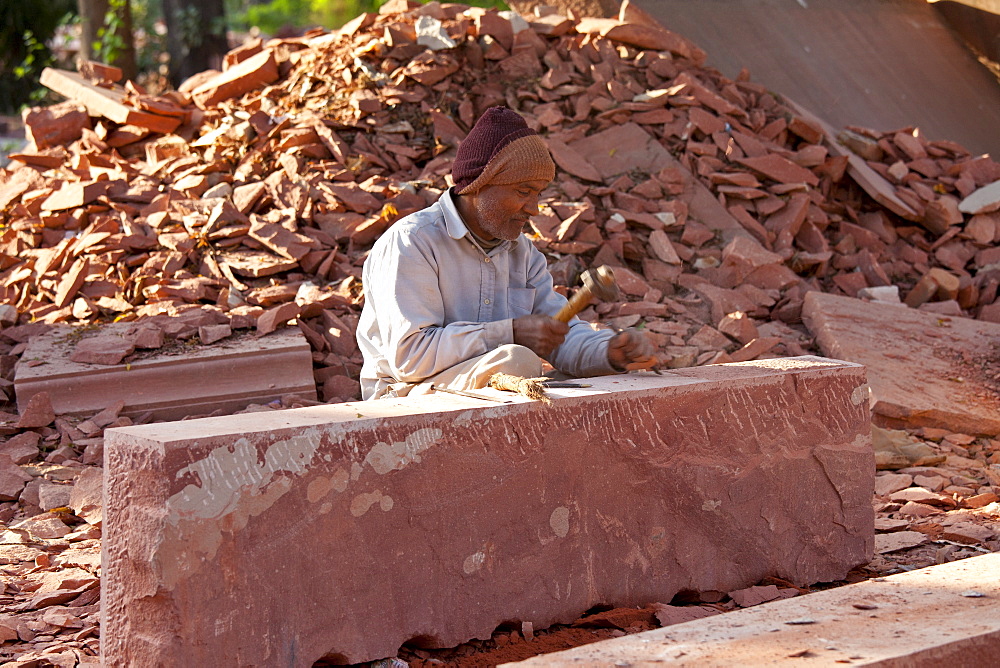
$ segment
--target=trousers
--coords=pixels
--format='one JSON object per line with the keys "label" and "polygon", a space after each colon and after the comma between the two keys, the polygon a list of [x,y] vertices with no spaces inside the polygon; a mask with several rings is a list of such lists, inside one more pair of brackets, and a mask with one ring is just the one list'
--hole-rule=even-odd
{"label": "trousers", "polygon": [[505,344],[489,352],[453,366],[418,383],[410,383],[400,382],[389,385],[386,392],[378,398],[413,396],[432,393],[435,386],[458,390],[472,390],[486,387],[491,376],[498,372],[530,378],[542,376],[542,360],[529,348],[514,344]]}

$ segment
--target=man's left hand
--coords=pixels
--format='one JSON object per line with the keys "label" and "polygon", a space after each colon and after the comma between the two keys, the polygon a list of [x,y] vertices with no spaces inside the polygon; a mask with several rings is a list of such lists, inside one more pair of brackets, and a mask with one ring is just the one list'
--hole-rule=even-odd
{"label": "man's left hand", "polygon": [[608,361],[616,369],[621,371],[653,368],[658,362],[654,345],[645,334],[633,328],[629,328],[622,331],[610,339],[608,350]]}

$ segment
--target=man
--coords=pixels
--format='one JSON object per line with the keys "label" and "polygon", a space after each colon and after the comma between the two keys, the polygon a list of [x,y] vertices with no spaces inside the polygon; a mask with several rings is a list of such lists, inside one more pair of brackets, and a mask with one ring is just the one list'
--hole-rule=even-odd
{"label": "man", "polygon": [[538,213],[538,196],[555,176],[555,167],[543,139],[515,112],[502,106],[488,109],[460,145],[451,171],[455,183],[436,203],[395,223],[374,245],[363,267],[365,302],[356,335],[365,360],[361,376],[362,398],[371,399],[428,393],[437,385],[459,390],[483,388],[497,371],[525,377],[541,376],[543,358],[558,370],[573,376],[596,376],[655,364],[653,344],[638,330],[596,331],[576,317],[568,325],[552,318],[567,301],[554,288],[545,258],[521,232],[530,217]]}

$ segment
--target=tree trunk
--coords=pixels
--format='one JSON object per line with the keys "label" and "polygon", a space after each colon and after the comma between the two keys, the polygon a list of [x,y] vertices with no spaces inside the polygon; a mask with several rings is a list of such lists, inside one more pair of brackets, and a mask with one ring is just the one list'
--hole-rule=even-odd
{"label": "tree trunk", "polygon": [[191,76],[209,69],[221,70],[223,58],[228,50],[224,19],[224,0],[162,0],[163,15],[167,28],[167,41],[170,58],[170,80],[176,86]]}
{"label": "tree trunk", "polygon": [[137,74],[137,69],[132,26],[131,4],[129,0],[78,0],[78,8],[81,21],[80,56],[89,60],[103,60],[104,56],[94,48],[94,43],[107,43],[107,38],[100,35],[101,30],[106,27],[106,20],[109,10],[113,10],[120,21],[114,34],[120,44],[118,48],[113,49],[113,56],[107,64],[121,68],[126,79],[134,79]]}

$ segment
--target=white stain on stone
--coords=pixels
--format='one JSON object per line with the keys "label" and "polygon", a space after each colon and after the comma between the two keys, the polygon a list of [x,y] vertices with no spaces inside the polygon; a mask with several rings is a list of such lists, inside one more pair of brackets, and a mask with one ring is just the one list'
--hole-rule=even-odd
{"label": "white stain on stone", "polygon": [[289,439],[270,444],[261,457],[257,446],[247,438],[240,438],[235,444],[221,446],[177,472],[177,477],[193,474],[198,484],[188,484],[165,502],[166,526],[153,566],[159,570],[161,582],[169,589],[197,570],[197,565],[213,558],[223,540],[223,532],[233,533],[242,529],[252,517],[262,514],[293,487],[293,479],[307,471],[316,457],[321,441],[319,431],[308,431]]}
{"label": "white stain on stone", "polygon": [[468,556],[463,563],[463,570],[465,574],[469,575],[481,569],[485,561],[486,554],[481,551]]}
{"label": "white stain on stone", "polygon": [[393,499],[387,495],[383,495],[381,491],[375,490],[375,491],[356,495],[352,500],[350,506],[350,511],[353,517],[360,517],[367,513],[370,508],[377,503],[384,512],[391,510],[394,504]]}
{"label": "white stain on stone", "polygon": [[555,534],[560,538],[564,538],[569,532],[569,520],[570,512],[568,508],[561,506],[551,512],[549,522],[550,526]]}
{"label": "white stain on stone", "polygon": [[716,512],[721,505],[721,500],[710,499],[712,500],[706,500],[702,505],[701,510],[708,512]]}
{"label": "white stain on stone", "polygon": [[853,405],[857,406],[866,401],[871,401],[871,390],[869,384],[862,384],[854,389],[851,394],[850,399]]}
{"label": "white stain on stone", "polygon": [[321,505],[319,510],[319,514],[323,515],[327,514],[332,510],[333,506],[331,502],[326,502]]}
{"label": "white stain on stone", "polygon": [[310,482],[307,487],[306,494],[307,500],[311,503],[315,503],[328,494],[333,488],[332,478],[328,478],[320,476]]}
{"label": "white stain on stone", "polygon": [[346,470],[340,467],[329,477],[319,476],[309,482],[306,491],[307,500],[311,503],[316,503],[325,497],[332,491],[340,493],[344,492],[348,486],[350,478]]}
{"label": "white stain on stone", "polygon": [[444,433],[440,428],[423,428],[415,431],[407,436],[405,440],[392,443],[379,442],[370,450],[365,459],[365,463],[369,465],[380,475],[403,468],[409,464],[420,461],[420,455],[439,441]]}
{"label": "white stain on stone", "polygon": [[262,462],[258,456],[258,447],[245,438],[238,440],[233,447],[223,446],[215,449],[207,457],[191,463],[176,473],[178,478],[191,473],[196,474],[201,485],[190,484],[167,500],[168,522],[175,525],[182,520],[219,518],[232,512],[246,496],[258,496],[275,478],[276,474],[287,473],[298,476],[310,466],[320,443],[318,434],[305,434],[272,444],[267,449]]}
{"label": "white stain on stone", "polygon": [[338,468],[331,478],[333,489],[342,493],[347,489],[350,479],[350,475],[344,468]]}

